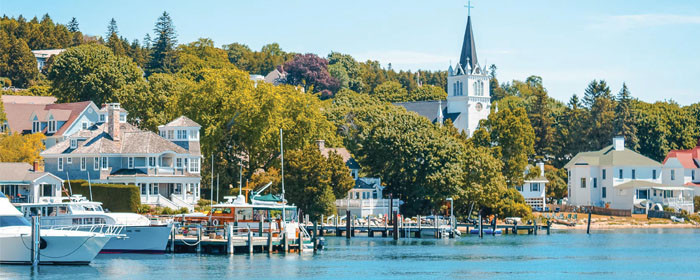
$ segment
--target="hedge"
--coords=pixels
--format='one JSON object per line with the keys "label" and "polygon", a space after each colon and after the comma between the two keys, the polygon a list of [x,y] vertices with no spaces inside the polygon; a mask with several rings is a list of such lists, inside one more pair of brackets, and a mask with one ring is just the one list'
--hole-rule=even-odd
{"label": "hedge", "polygon": [[[140,191],[138,187],[134,185],[102,184],[96,184],[92,184],[92,201],[103,203],[103,208],[113,212],[129,212],[136,213],[140,205]],[[69,189],[69,183],[73,194],[80,194],[90,200],[90,191],[89,184],[84,180],[72,180],[64,183],[64,188]]]}

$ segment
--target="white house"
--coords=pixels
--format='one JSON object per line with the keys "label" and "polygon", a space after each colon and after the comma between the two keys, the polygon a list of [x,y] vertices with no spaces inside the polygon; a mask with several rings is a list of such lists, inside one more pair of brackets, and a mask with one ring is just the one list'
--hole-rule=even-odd
{"label": "white house", "polygon": [[546,205],[546,184],[549,182],[545,176],[544,167],[544,163],[537,163],[538,176],[531,179],[525,180],[523,186],[516,186],[516,188],[523,196],[525,200],[526,204],[533,208],[537,208],[544,209]]}
{"label": "white house", "polygon": [[[693,193],[691,188],[670,184],[664,184],[663,176],[672,177],[674,172],[669,170],[667,175],[662,164],[625,147],[623,137],[615,137],[612,145],[597,151],[579,153],[564,166],[568,171],[568,198],[569,204],[577,206],[590,206],[607,207],[615,209],[629,209],[636,213],[643,213],[649,208],[661,208],[665,206],[688,210],[692,211],[684,201],[692,200]],[[667,198],[677,198],[676,202]]]}
{"label": "white house", "polygon": [[44,172],[38,171],[38,161],[31,165],[27,163],[10,163],[2,162],[0,165],[0,191],[5,194],[12,203],[27,203],[54,202],[60,202],[62,195],[61,193],[63,181],[58,177],[48,172]]}
{"label": "white house", "polygon": [[35,57],[37,61],[37,66],[40,71],[43,67],[44,67],[46,63],[52,56],[57,55],[66,50],[64,49],[50,49],[46,50],[35,50],[31,51]]}
{"label": "white house", "polygon": [[478,62],[470,15],[467,20],[467,24],[461,49],[460,60],[454,67],[450,65],[448,70],[447,85],[447,100],[431,101],[403,102],[394,104],[425,117],[434,122],[442,123],[444,118],[450,119],[455,127],[461,132],[465,131],[468,136],[472,136],[473,132],[477,129],[479,121],[487,118],[491,108],[490,87],[489,83],[490,77],[487,72]]}

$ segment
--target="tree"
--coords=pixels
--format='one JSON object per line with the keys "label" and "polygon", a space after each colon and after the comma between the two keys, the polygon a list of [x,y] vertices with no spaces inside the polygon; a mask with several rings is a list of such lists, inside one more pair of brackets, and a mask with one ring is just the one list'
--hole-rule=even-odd
{"label": "tree", "polygon": [[21,162],[32,163],[35,161],[41,162],[40,152],[44,150],[45,148],[43,141],[45,137],[42,133],[38,133],[23,135],[19,133],[14,133],[10,134],[0,134],[0,162]]}
{"label": "tree", "polygon": [[487,119],[482,123],[475,133],[480,137],[475,137],[474,143],[491,149],[495,158],[500,159],[503,164],[502,172],[506,178],[507,186],[512,187],[523,184],[523,175],[528,163],[529,157],[534,154],[534,132],[526,113],[522,106],[513,105],[523,101],[516,97],[509,97],[502,100],[499,104],[498,112],[492,111]]}
{"label": "tree", "polygon": [[4,48],[0,50],[2,52],[7,54],[0,54],[0,77],[4,76],[10,79],[15,87],[25,88],[31,86],[32,82],[37,79],[39,72],[37,65],[36,59],[23,39],[15,39],[11,37],[7,41],[4,37],[4,32],[0,32],[0,47]]}
{"label": "tree", "polygon": [[566,169],[558,169],[550,165],[545,165],[545,176],[549,182],[546,187],[547,192],[546,196],[552,199],[562,199],[567,197],[568,190],[568,186],[567,181],[568,177]]}
{"label": "tree", "polygon": [[132,112],[131,107],[138,104],[132,100],[139,100],[138,96],[146,92],[146,84],[142,72],[130,58],[122,56],[116,56],[106,47],[95,44],[87,44],[69,49],[57,56],[48,73],[53,95],[58,98],[60,102],[74,102],[90,100],[97,104],[101,104],[109,102],[118,102],[125,103],[124,108]]}
{"label": "tree", "polygon": [[536,76],[532,76],[528,79],[527,86],[531,89],[534,99],[530,107],[530,111],[528,115],[533,129],[535,138],[534,145],[535,153],[541,158],[545,158],[552,153],[553,137],[553,132],[554,132],[552,112],[549,102],[549,98],[546,90],[543,86],[541,77]]}
{"label": "tree", "polygon": [[590,149],[597,150],[602,148],[610,143],[614,134],[615,102],[610,92],[609,88],[604,80],[599,81],[593,80],[586,89],[584,94],[583,104],[591,111],[586,124],[587,134],[587,141]]}
{"label": "tree", "polygon": [[617,105],[615,111],[615,118],[614,122],[615,130],[615,134],[618,135],[624,136],[626,145],[634,150],[638,150],[639,148],[637,135],[636,118],[633,114],[632,101],[631,95],[625,83],[623,83],[623,86],[617,97]]}
{"label": "tree", "polygon": [[637,135],[639,138],[640,153],[653,159],[659,161],[663,160],[670,150],[689,149],[695,146],[698,135],[698,130],[695,119],[691,116],[676,103],[672,102],[657,102],[653,104],[639,104],[637,110],[639,117],[638,130]]}
{"label": "tree", "polygon": [[108,48],[112,50],[113,54],[119,56],[124,56],[126,55],[126,51],[122,43],[122,41],[117,35],[117,33],[111,33],[111,34],[108,38],[107,43],[105,44]]}
{"label": "tree", "polygon": [[185,45],[181,45],[177,48],[176,61],[177,68],[179,72],[188,76],[198,72],[200,70],[205,68],[222,69],[220,68],[234,67],[229,61],[227,53],[224,50],[214,47],[214,43],[211,39],[205,38],[201,38],[196,41]]}
{"label": "tree", "polygon": [[579,152],[588,150],[588,144],[581,140],[586,138],[587,131],[585,126],[587,119],[587,111],[581,107],[581,103],[577,95],[573,95],[570,99],[567,108],[559,115],[556,118],[555,142],[559,144],[553,147],[554,158],[553,163],[555,167],[560,168],[564,166],[569,160]]}
{"label": "tree", "polygon": [[79,31],[79,25],[77,19],[74,17],[73,16],[71,20],[67,25],[68,31],[72,32],[74,33]]}
{"label": "tree", "polygon": [[151,73],[173,73],[175,62],[175,57],[174,50],[177,43],[177,36],[173,22],[170,16],[167,12],[164,12],[158,19],[154,31],[156,39],[151,50],[151,56],[147,68],[147,72],[150,76]]}
{"label": "tree", "polygon": [[302,86],[306,92],[313,90],[320,93],[322,99],[332,97],[339,88],[339,81],[331,76],[327,69],[328,63],[326,59],[321,58],[314,54],[308,53],[303,55],[299,54],[295,56],[293,60],[286,62],[281,68],[286,74],[285,79],[285,83],[297,86]]}
{"label": "tree", "polygon": [[410,101],[409,99],[407,90],[399,83],[394,81],[388,81],[381,84],[374,89],[373,96],[382,101],[391,102],[401,102]]}
{"label": "tree", "polygon": [[431,85],[422,85],[424,86],[418,87],[411,92],[409,96],[412,101],[438,100],[444,100],[447,98],[447,94],[444,89],[437,86]]}
{"label": "tree", "polygon": [[106,38],[107,36],[108,38],[114,34],[118,34],[118,29],[116,20],[113,18],[111,18],[111,19],[108,26],[108,30],[106,34]]}

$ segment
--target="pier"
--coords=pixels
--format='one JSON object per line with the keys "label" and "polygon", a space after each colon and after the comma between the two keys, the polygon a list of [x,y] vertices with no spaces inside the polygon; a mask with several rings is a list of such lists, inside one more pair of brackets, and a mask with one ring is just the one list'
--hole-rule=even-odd
{"label": "pier", "polygon": [[232,225],[213,226],[176,224],[173,228],[167,248],[167,251],[171,253],[204,253],[208,254],[265,253],[298,253],[313,250],[313,240],[308,234],[302,231],[297,236],[289,236],[284,232],[278,231],[260,230],[256,228],[245,228]]}

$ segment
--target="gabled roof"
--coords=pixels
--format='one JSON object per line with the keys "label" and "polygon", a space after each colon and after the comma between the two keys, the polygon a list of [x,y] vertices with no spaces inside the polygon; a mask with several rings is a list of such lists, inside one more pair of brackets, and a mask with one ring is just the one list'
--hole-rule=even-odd
{"label": "gabled roof", "polygon": [[[35,115],[39,121],[46,122],[49,114],[53,116],[55,120],[66,122],[54,133],[48,134],[45,128],[43,132],[49,136],[52,135],[62,135],[73,123],[87,107],[94,103],[90,101],[56,104],[39,104],[17,103],[4,103],[5,111],[10,129],[14,132],[31,132],[32,128],[32,119]],[[3,101],[7,99],[3,95]],[[8,99],[13,100],[14,98]]]}
{"label": "gabled roof", "polygon": [[342,157],[343,161],[345,162],[349,169],[359,169],[361,168],[359,164],[355,160],[350,153],[346,148],[328,148],[322,147],[324,148],[320,148],[320,151],[323,156],[328,157],[330,152],[334,152]]}
{"label": "gabled roof", "polygon": [[467,63],[473,70],[478,63],[476,51],[471,22],[470,16],[468,16],[468,19],[464,37],[459,62],[461,66],[466,68]]}
{"label": "gabled roof", "polygon": [[47,96],[33,96],[11,95],[2,95],[0,98],[4,104],[30,104],[41,105],[52,104],[57,101],[57,97]]}
{"label": "gabled roof", "polygon": [[166,124],[167,125],[159,126],[160,127],[200,127],[202,126],[189,118],[185,116],[181,116]]}
{"label": "gabled roof", "polygon": [[586,152],[580,152],[565,165],[564,168],[569,169],[577,165],[600,166],[640,166],[661,167],[660,163],[654,160],[640,154],[628,148],[620,151],[616,151],[612,144],[598,151]]}
{"label": "gabled roof", "polygon": [[32,166],[27,163],[16,163],[0,162],[0,182],[24,182],[29,183],[35,180],[45,176],[49,175],[55,178],[60,181],[63,181],[54,175],[48,172],[36,172],[32,171]]}
{"label": "gabled roof", "polygon": [[674,158],[677,159],[684,168],[691,169],[700,168],[700,140],[698,145],[692,149],[686,150],[671,150],[667,155],[663,162],[665,165],[670,159]]}
{"label": "gabled roof", "polygon": [[438,110],[442,110],[444,120],[450,119],[454,123],[457,118],[459,117],[460,113],[447,113],[447,100],[433,100],[431,101],[423,101],[405,102],[393,103],[393,105],[404,107],[408,111],[415,112],[420,115],[427,118],[432,122],[437,122],[437,114]]}

